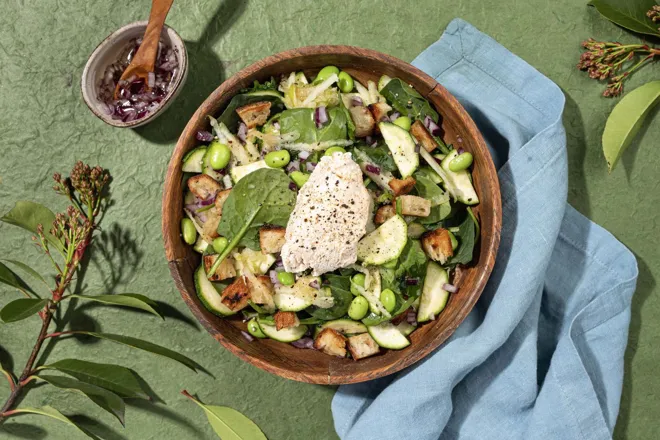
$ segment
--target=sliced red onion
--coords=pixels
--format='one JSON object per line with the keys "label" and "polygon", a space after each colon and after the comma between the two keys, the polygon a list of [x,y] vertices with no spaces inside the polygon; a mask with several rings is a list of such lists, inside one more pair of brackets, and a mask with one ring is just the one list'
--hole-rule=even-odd
{"label": "sliced red onion", "polygon": [[214,137],[213,134],[207,131],[203,130],[199,130],[196,134],[196,138],[198,141],[205,142],[209,142],[213,141]]}
{"label": "sliced red onion", "polygon": [[440,136],[442,133],[442,129],[434,122],[430,116],[426,116],[424,119],[423,123],[425,126],[433,136]]}
{"label": "sliced red onion", "polygon": [[365,168],[367,172],[377,175],[380,175],[381,171],[380,167],[377,166],[372,164],[366,164]]}
{"label": "sliced red onion", "polygon": [[444,283],[446,284],[443,284],[442,289],[448,292],[452,293],[456,293],[458,290],[458,288],[454,285],[448,283]]}
{"label": "sliced red onion", "polygon": [[280,125],[278,121],[274,121],[276,122],[272,122],[274,123],[272,124],[274,129],[278,131],[280,130]]}
{"label": "sliced red onion", "polygon": [[301,151],[298,156],[298,158],[302,160],[305,160],[312,154],[308,151]]}
{"label": "sliced red onion", "polygon": [[414,310],[411,308],[407,313],[406,319],[408,323],[413,325],[417,325],[416,314],[415,310]]}
{"label": "sliced red onion", "polygon": [[283,268],[283,261],[281,255],[280,255],[276,258],[275,265],[276,269]]}
{"label": "sliced red onion", "polygon": [[400,113],[395,111],[395,112],[390,115],[389,118],[392,123],[402,115]]}
{"label": "sliced red onion", "polygon": [[420,146],[419,144],[415,144],[415,150],[414,148],[415,153],[419,153],[420,151]]}
{"label": "sliced red onion", "polygon": [[324,124],[328,122],[329,118],[328,117],[327,111],[325,106],[320,106],[315,109],[314,116],[314,120],[317,128],[321,128]]}
{"label": "sliced red onion", "polygon": [[363,106],[363,100],[359,97],[356,96],[351,99],[351,106],[355,107],[358,106]]}
{"label": "sliced red onion", "polygon": [[149,88],[153,88],[155,84],[155,74],[154,72],[150,72],[149,71],[148,76],[147,84]]}
{"label": "sliced red onion", "polygon": [[237,137],[241,140],[242,143],[246,143],[247,139],[247,127],[242,121],[239,125],[237,133]]}
{"label": "sliced red onion", "polygon": [[371,145],[373,141],[373,140],[372,136],[366,136],[365,138],[365,142],[369,145]]}
{"label": "sliced red onion", "polygon": [[291,341],[291,345],[297,348],[302,349],[314,349],[314,340],[310,337],[304,337],[296,341],[292,342]]}
{"label": "sliced red onion", "polygon": [[460,137],[457,137],[457,141],[458,143],[462,143],[463,141],[462,137],[458,136]]}
{"label": "sliced red onion", "polygon": [[312,162],[306,162],[305,165],[306,171],[311,172],[313,172],[317,164],[318,163]]}
{"label": "sliced red onion", "polygon": [[244,331],[241,331],[241,335],[249,342],[252,342],[254,339],[254,337],[248,333]]}
{"label": "sliced red onion", "polygon": [[197,218],[199,219],[201,223],[205,223],[207,219],[206,213],[204,212],[200,212],[202,213],[196,213]]}
{"label": "sliced red onion", "polygon": [[277,285],[281,284],[277,276],[277,272],[275,270],[271,270],[270,272],[269,270],[269,275],[270,279],[273,284],[273,285]]}
{"label": "sliced red onion", "polygon": [[183,206],[185,207],[184,208],[194,213],[195,213],[198,208],[199,210],[199,206],[196,204],[187,204]]}
{"label": "sliced red onion", "polygon": [[320,287],[319,283],[317,279],[313,279],[309,284],[309,286],[315,289],[319,289]]}
{"label": "sliced red onion", "polygon": [[201,201],[198,203],[202,206],[208,206],[214,203],[215,203],[216,196],[215,195]]}
{"label": "sliced red onion", "polygon": [[419,279],[417,278],[406,278],[405,280],[405,284],[408,285],[412,286],[420,284],[419,283]]}
{"label": "sliced red onion", "polygon": [[286,168],[289,173],[295,171],[299,171],[300,169],[300,162],[297,160],[292,160],[287,166],[287,168]]}
{"label": "sliced red onion", "polygon": [[464,153],[466,151],[462,148],[458,148],[457,151],[457,152],[459,155]]}
{"label": "sliced red onion", "polygon": [[289,185],[289,189],[295,192],[299,189],[298,188],[296,184],[292,182],[290,182]]}

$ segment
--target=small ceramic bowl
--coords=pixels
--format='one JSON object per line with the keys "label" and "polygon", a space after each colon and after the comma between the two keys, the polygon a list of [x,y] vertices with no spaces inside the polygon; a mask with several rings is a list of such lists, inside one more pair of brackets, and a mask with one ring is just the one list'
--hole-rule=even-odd
{"label": "small ceramic bowl", "polygon": [[81,89],[84,100],[89,109],[99,118],[110,125],[122,128],[132,128],[147,124],[157,118],[172,103],[183,87],[188,73],[188,57],[184,42],[175,30],[165,25],[163,29],[163,40],[174,49],[179,61],[179,71],[168,94],[157,109],[140,119],[126,122],[112,118],[107,112],[105,104],[98,99],[98,85],[102,76],[109,65],[115,62],[131,39],[142,37],[146,29],[147,21],[139,21],[124,26],[106,37],[96,48],[88,59],[82,74]]}

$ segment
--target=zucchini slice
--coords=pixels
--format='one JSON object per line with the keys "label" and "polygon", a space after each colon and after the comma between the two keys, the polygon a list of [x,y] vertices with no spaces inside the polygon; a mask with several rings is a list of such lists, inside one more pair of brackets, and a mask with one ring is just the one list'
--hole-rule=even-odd
{"label": "zucchini slice", "polygon": [[355,321],[348,319],[339,319],[335,320],[329,321],[319,327],[320,331],[326,328],[330,328],[340,333],[347,334],[358,334],[367,332],[367,327],[360,322]]}
{"label": "zucchini slice", "polygon": [[219,316],[227,316],[232,315],[236,313],[224,305],[221,301],[221,295],[214,286],[208,279],[202,264],[196,271],[194,276],[197,295],[204,306],[213,313]]}
{"label": "zucchini slice", "polygon": [[257,321],[263,333],[270,338],[282,342],[293,342],[303,337],[307,331],[307,325],[299,325],[295,327],[291,327],[277,330],[275,325],[270,324],[259,318]]}
{"label": "zucchini slice", "polygon": [[388,321],[377,325],[368,327],[368,332],[380,347],[391,349],[401,349],[410,345],[410,342],[397,327]]}
{"label": "zucchini slice", "polygon": [[386,122],[380,122],[378,126],[384,139],[401,174],[403,179],[412,175],[419,165],[419,156],[415,149],[415,141],[408,131],[392,123]]}
{"label": "zucchini slice", "polygon": [[359,241],[357,247],[357,254],[358,260],[370,265],[381,265],[398,258],[403,251],[407,242],[407,225],[404,219],[400,215],[395,215]]}
{"label": "zucchini slice", "polygon": [[434,262],[430,261],[427,266],[426,276],[424,282],[421,298],[417,315],[417,322],[424,322],[434,320],[437,316],[446,306],[450,293],[443,289],[443,285],[448,283],[448,274],[441,266]]}
{"label": "zucchini slice", "polygon": [[202,171],[202,162],[207,150],[207,146],[200,146],[187,153],[183,159],[182,172],[201,173]]}

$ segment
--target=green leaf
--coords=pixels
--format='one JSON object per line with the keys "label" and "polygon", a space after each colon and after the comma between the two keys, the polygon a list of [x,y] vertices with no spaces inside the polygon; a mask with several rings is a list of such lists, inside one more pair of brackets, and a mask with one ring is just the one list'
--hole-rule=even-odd
{"label": "green leaf", "polygon": [[2,263],[0,263],[0,282],[15,288],[27,294],[27,291],[32,291],[28,285],[15,273],[8,267]]}
{"label": "green leaf", "polygon": [[224,256],[228,255],[231,250],[238,245],[244,245],[254,250],[259,250],[258,229],[265,224],[285,226],[293,209],[296,199],[295,193],[289,189],[290,180],[283,171],[276,169],[261,169],[251,173],[244,177],[234,186],[223,207],[224,213],[218,227],[218,233],[228,239],[230,243],[223,252]]}
{"label": "green leaf", "polygon": [[55,214],[48,208],[40,204],[29,201],[18,201],[12,209],[0,219],[3,222],[18,226],[36,235],[38,225],[42,224],[44,228],[44,235],[47,240],[58,249],[62,252],[63,248],[61,241],[54,236],[49,232],[55,219]]}
{"label": "green leaf", "polygon": [[447,262],[447,264],[467,264],[472,261],[474,248],[477,237],[477,230],[478,224],[474,215],[468,212],[464,220],[459,226],[459,230],[454,234],[459,242],[457,251]]}
{"label": "green leaf", "polygon": [[70,391],[79,393],[86,396],[100,407],[108,412],[118,419],[123,426],[124,422],[125,405],[123,400],[116,394],[103,388],[67,377],[46,375],[38,375],[37,378],[43,380],[56,387]]}
{"label": "green leaf", "polygon": [[218,123],[224,123],[231,132],[235,133],[238,127],[240,120],[236,111],[237,108],[253,103],[258,102],[268,101],[272,103],[270,116],[285,109],[281,94],[276,90],[260,88],[260,90],[256,90],[246,93],[235,95],[225,109],[219,118],[217,119]]}
{"label": "green leaf", "polygon": [[150,399],[148,391],[140,381],[138,375],[132,370],[121,366],[110,364],[103,364],[80,360],[72,359],[64,359],[49,365],[42,366],[37,370],[53,369],[69,375],[83,382],[103,388],[115,393],[124,398],[137,398]]}
{"label": "green leaf", "polygon": [[4,306],[0,312],[0,319],[6,323],[15,322],[29,317],[37,313],[41,310],[48,304],[49,300],[47,299],[26,298],[22,298],[13,301]]}
{"label": "green leaf", "polygon": [[300,135],[296,140],[297,143],[312,143],[337,140],[341,139],[343,140],[347,139],[348,133],[347,128],[348,118],[345,112],[339,107],[335,107],[327,110],[329,121],[321,129],[317,128],[315,124],[313,115],[315,110],[311,108],[296,108],[283,111],[280,115],[279,120],[281,134],[286,134],[296,132]]}
{"label": "green leaf", "polygon": [[439,115],[432,107],[427,100],[422,97],[417,91],[408,84],[397,78],[394,78],[380,91],[395,110],[405,116],[422,121],[428,115],[436,124],[439,120]]}
{"label": "green leaf", "polygon": [[81,427],[65,416],[56,409],[49,406],[43,406],[45,407],[38,408],[24,407],[13,410],[14,414],[26,413],[42,415],[45,416],[50,417],[70,425],[76,428],[90,438],[97,440],[102,440],[95,435],[89,432]]}
{"label": "green leaf", "polygon": [[327,274],[329,275],[324,275],[325,280],[329,281],[329,285],[334,301],[333,306],[325,309],[312,306],[305,310],[313,317],[324,320],[338,319],[346,314],[354,297],[354,296],[350,291],[350,276]]}
{"label": "green leaf", "polygon": [[656,0],[591,0],[588,5],[593,6],[606,18],[616,24],[634,32],[649,35],[660,36],[660,33],[651,19],[646,16],[647,11],[651,10],[656,4]]}
{"label": "green leaf", "polygon": [[73,294],[68,297],[74,298],[78,298],[86,300],[99,302],[105,304],[134,308],[143,310],[162,318],[162,316],[154,309],[155,303],[146,296],[138,294],[125,294],[103,295],[79,295]]}
{"label": "green leaf", "polygon": [[602,138],[603,150],[610,172],[613,170],[624,151],[629,146],[641,127],[645,118],[660,100],[660,81],[652,81],[628,93],[613,109],[606,123]]}
{"label": "green leaf", "polygon": [[184,394],[202,408],[205,412],[209,421],[216,434],[223,440],[267,440],[267,438],[257,425],[247,417],[238,411],[230,407],[222,406],[205,405],[185,392]]}
{"label": "green leaf", "polygon": [[449,194],[442,190],[443,189],[422,173],[415,173],[414,177],[416,181],[415,188],[419,196],[431,202],[431,206],[434,207],[449,202],[450,199]]}
{"label": "green leaf", "polygon": [[48,287],[48,284],[41,274],[27,265],[19,261],[7,259],[2,260],[8,262],[18,267],[22,270],[43,283]]}
{"label": "green leaf", "polygon": [[388,147],[383,143],[379,142],[377,146],[373,148],[369,147],[363,147],[358,150],[365,156],[368,157],[370,163],[381,168],[381,171],[386,171],[393,172],[397,170],[397,167]]}
{"label": "green leaf", "polygon": [[153,343],[139,339],[133,337],[113,334],[82,331],[73,331],[72,334],[83,334],[107,340],[139,349],[174,360],[195,371],[204,369],[203,367],[191,359],[177,352]]}

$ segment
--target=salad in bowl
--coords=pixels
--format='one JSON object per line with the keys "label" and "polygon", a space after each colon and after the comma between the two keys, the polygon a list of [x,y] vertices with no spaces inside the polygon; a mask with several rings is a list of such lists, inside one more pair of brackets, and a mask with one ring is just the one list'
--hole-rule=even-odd
{"label": "salad in bowl", "polygon": [[313,79],[298,71],[255,85],[236,94],[217,119],[209,115],[212,132],[201,131],[196,134],[200,144],[183,157],[185,215],[180,226],[183,240],[203,256],[194,276],[196,292],[202,304],[213,314],[226,317],[239,314],[247,323],[247,340],[270,338],[303,349],[316,349],[328,355],[358,360],[380,353],[383,349],[398,350],[410,345],[409,335],[421,324],[440,319],[451,294],[458,294],[457,268],[471,263],[480,226],[470,207],[479,203],[470,172],[473,160],[471,153],[443,142],[438,113],[414,88],[400,79],[385,76],[363,84],[335,66],[325,66]]}

